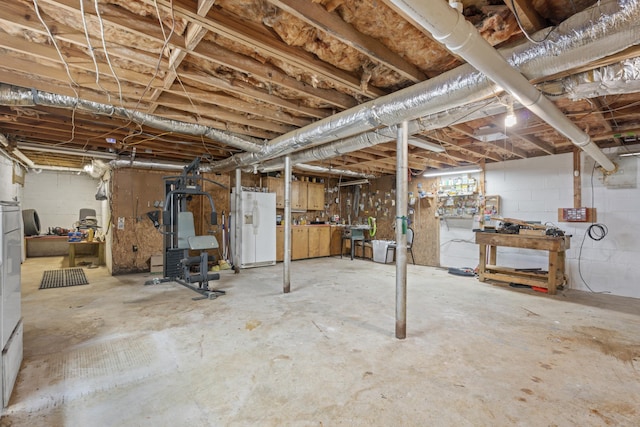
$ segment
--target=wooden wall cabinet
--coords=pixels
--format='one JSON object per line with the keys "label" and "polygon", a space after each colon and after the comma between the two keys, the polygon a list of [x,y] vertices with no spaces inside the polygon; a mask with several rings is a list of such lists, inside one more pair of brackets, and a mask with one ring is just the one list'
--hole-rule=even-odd
{"label": "wooden wall cabinet", "polygon": [[292,181],[291,186],[291,208],[295,210],[307,210],[307,197],[308,183],[303,181]]}
{"label": "wooden wall cabinet", "polygon": [[324,192],[324,184],[320,183],[313,183],[309,182],[307,185],[307,210],[319,211],[324,210],[325,195]]}
{"label": "wooden wall cabinet", "polygon": [[[319,211],[324,210],[324,183],[314,183],[303,181],[292,181],[291,186],[291,208],[294,210],[305,210]],[[270,192],[276,193],[276,208],[284,209],[284,179],[272,177],[266,177],[266,186]]]}
{"label": "wooden wall cabinet", "polygon": [[266,177],[266,185],[269,191],[270,192],[274,192],[276,195],[276,208],[284,208],[284,180],[279,178],[271,177]]}
{"label": "wooden wall cabinet", "polygon": [[310,258],[330,256],[331,231],[330,227],[324,226],[310,226],[308,229],[308,255]]}

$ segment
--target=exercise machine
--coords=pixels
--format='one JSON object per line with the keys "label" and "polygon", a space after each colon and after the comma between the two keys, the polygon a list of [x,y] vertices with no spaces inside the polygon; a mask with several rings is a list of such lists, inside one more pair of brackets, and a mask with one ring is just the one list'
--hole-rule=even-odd
{"label": "exercise machine", "polygon": [[[184,168],[180,176],[163,177],[165,188],[165,198],[162,216],[162,225],[158,220],[157,215],[148,215],[154,224],[164,236],[163,243],[164,254],[163,278],[146,281],[146,285],[156,284],[174,281],[202,295],[193,299],[214,299],[226,292],[209,288],[209,282],[220,279],[219,273],[209,273],[209,250],[220,248],[216,239],[212,234],[198,236],[195,232],[193,213],[187,210],[187,203],[195,196],[201,196],[207,199],[211,207],[210,225],[217,226],[217,214],[213,200],[210,194],[202,190],[202,181],[208,181],[225,188],[222,184],[204,178],[199,172],[200,158],[196,158]],[[189,256],[192,251],[200,251],[198,256]]]}

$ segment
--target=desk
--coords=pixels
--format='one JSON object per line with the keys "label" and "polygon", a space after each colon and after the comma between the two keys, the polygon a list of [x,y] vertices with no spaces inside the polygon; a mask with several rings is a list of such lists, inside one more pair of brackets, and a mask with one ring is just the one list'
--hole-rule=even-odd
{"label": "desk", "polygon": [[69,242],[69,253],[68,251],[69,259],[69,267],[75,267],[75,262],[76,248],[90,246],[97,246],[98,250],[98,265],[105,265],[105,242],[100,241],[90,241],[92,242],[84,241],[79,242]]}
{"label": "desk", "polygon": [[[479,281],[490,279],[506,282],[510,282],[539,287],[547,289],[549,294],[555,294],[558,286],[566,283],[565,268],[565,250],[570,249],[570,236],[557,237],[547,236],[532,236],[528,235],[476,232],[476,243],[480,246],[479,265]],[[498,246],[521,248],[537,250],[543,250],[548,252],[548,272],[521,271],[514,268],[502,267],[497,266],[497,250]]]}

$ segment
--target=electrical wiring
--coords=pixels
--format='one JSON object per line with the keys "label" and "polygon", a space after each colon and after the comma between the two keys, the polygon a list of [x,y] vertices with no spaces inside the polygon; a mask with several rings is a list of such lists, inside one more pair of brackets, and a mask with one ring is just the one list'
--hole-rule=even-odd
{"label": "electrical wiring", "polygon": [[[610,293],[610,291],[595,292],[586,281],[583,275],[581,266],[582,260],[582,252],[587,235],[594,241],[600,241],[604,239],[608,233],[608,229],[605,224],[597,223],[592,223],[587,229],[584,235],[579,249],[578,260],[578,271],[580,279],[590,292],[595,293]],[[596,167],[595,161],[591,173],[591,204],[593,209],[594,203],[594,175]]]}
{"label": "electrical wiring", "polygon": [[108,102],[111,103],[111,94],[105,88],[101,86],[100,81],[100,73],[97,61],[93,47],[90,40],[88,28],[85,14],[84,5],[84,1],[80,0],[80,8],[83,25],[85,36],[87,43],[87,47],[93,62],[95,70],[96,76],[96,84],[107,96]]}
{"label": "electrical wiring", "polygon": [[60,145],[72,142],[75,138],[75,132],[76,128],[75,119],[77,104],[79,98],[79,94],[76,88],[78,84],[72,77],[69,65],[65,59],[56,40],[48,26],[41,15],[39,6],[37,0],[33,0],[34,9],[39,20],[45,29],[54,46],[69,78],[69,85],[75,96],[76,102],[72,111],[72,123],[71,136],[69,140],[61,142],[55,145]]}
{"label": "electrical wiring", "polygon": [[[480,110],[495,102],[492,97],[490,99],[482,103],[477,107],[470,110],[462,116],[456,118],[449,123],[443,126],[439,129],[432,130],[436,135],[440,132],[444,133],[443,129],[456,123],[462,120]],[[444,151],[443,153],[437,153],[443,155],[449,158],[453,162],[457,163],[459,159],[454,158],[447,150],[446,144],[445,146],[439,138],[435,138],[440,146]],[[424,118],[419,118],[418,121],[421,128]],[[424,136],[429,137],[429,134],[424,134]],[[410,172],[413,173],[410,168]],[[425,173],[423,172],[417,174]]]}
{"label": "electrical wiring", "polygon": [[[166,34],[158,6],[157,1],[158,0],[154,1],[156,12],[159,22],[161,31],[163,35],[164,41],[163,46],[161,47],[159,56],[155,67],[154,72],[151,78],[142,92],[133,110],[137,110],[147,92],[150,90],[151,85],[158,75],[160,70],[164,53],[169,43],[170,39],[173,35],[175,30],[175,21],[173,5],[173,0],[170,1],[170,5],[172,17],[172,23],[171,30],[168,36]],[[170,55],[168,60],[171,61]]]}
{"label": "electrical wiring", "polygon": [[52,42],[53,45],[56,50],[61,61],[64,67],[70,82],[70,85],[76,96],[78,99],[78,93],[74,86],[79,86],[77,82],[73,78],[71,74],[69,66],[64,57],[60,49],[56,40],[51,31],[42,17],[40,11],[37,0],[33,0],[33,2],[36,14]]}
{"label": "electrical wiring", "polygon": [[[550,29],[542,40],[536,40],[531,37],[525,29],[522,23],[518,12],[517,11],[516,6],[514,0],[510,0],[511,5],[511,9],[522,32],[525,36],[530,42],[538,44],[542,43],[547,40],[552,33],[557,29],[557,26],[554,26]],[[575,5],[574,8],[575,10]]]}
{"label": "electrical wiring", "polygon": [[[178,72],[176,68],[176,64],[170,60],[169,65],[175,76],[175,78],[178,82],[182,90],[189,101],[190,105],[194,108],[198,120],[202,119],[198,108],[194,103],[191,97],[186,89]],[[170,31],[169,37],[165,36],[164,27],[160,15],[157,3],[157,0],[155,2],[156,12],[160,21],[162,32],[165,39],[165,46],[167,46],[171,37],[175,30],[175,13],[173,5],[173,0],[170,0],[170,5],[172,24],[171,33]],[[205,146],[205,150],[209,153]],[[203,146],[204,144],[204,138],[203,140]]]}
{"label": "electrical wiring", "polygon": [[120,104],[124,109],[124,105],[121,84],[112,64],[110,58],[106,44],[106,40],[104,28],[104,23],[101,16],[99,9],[99,1],[95,0],[95,5],[96,15],[98,19],[100,30],[102,45],[107,63],[113,76],[117,82]]}

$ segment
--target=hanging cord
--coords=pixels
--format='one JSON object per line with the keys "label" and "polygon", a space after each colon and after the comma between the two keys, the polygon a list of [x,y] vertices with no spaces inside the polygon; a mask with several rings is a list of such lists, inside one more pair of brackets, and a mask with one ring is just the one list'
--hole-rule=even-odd
{"label": "hanging cord", "polygon": [[[582,253],[583,247],[587,236],[595,241],[600,241],[604,239],[608,233],[608,229],[605,224],[597,223],[592,223],[587,229],[583,237],[580,247],[578,257],[578,271],[580,278],[585,286],[593,293],[610,293],[610,291],[595,292],[587,283],[583,276],[581,267]],[[593,209],[594,203],[594,174],[596,167],[595,161],[591,173],[591,203]]]}

